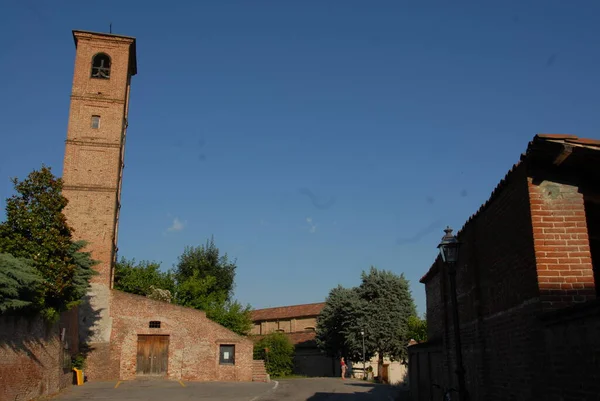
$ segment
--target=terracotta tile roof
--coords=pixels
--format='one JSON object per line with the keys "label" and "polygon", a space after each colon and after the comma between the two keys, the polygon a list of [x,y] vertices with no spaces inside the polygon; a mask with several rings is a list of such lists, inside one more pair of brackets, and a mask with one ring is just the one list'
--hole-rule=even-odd
{"label": "terracotta tile roof", "polygon": [[255,322],[269,320],[273,320],[295,318],[301,317],[316,316],[320,313],[326,303],[314,303],[312,304],[307,304],[260,309],[252,311],[252,320]]}
{"label": "terracotta tile roof", "polygon": [[574,144],[578,144],[584,146],[600,147],[600,140],[598,139],[584,138],[580,138],[574,135],[566,134],[539,134],[534,138],[534,142],[536,139],[547,140],[559,140],[567,143]]}
{"label": "terracotta tile roof", "polygon": [[[305,332],[283,333],[286,337],[288,337],[293,344],[298,347],[316,347],[316,333],[313,331],[307,331]],[[250,337],[254,343],[258,342],[258,341],[266,336],[263,335],[255,335]]]}
{"label": "terracotta tile roof", "polygon": [[[520,160],[512,166],[501,181],[495,187],[487,201],[473,214],[469,217],[461,229],[456,234],[458,238],[467,226],[483,212],[507,185],[510,181],[516,169],[524,162],[534,157],[538,153],[542,153],[549,143],[559,143],[578,146],[596,151],[600,150],[600,140],[596,139],[582,138],[569,134],[538,134],[528,144],[527,150],[520,156]],[[424,284],[437,272],[439,255],[438,256],[428,271],[419,281]]]}

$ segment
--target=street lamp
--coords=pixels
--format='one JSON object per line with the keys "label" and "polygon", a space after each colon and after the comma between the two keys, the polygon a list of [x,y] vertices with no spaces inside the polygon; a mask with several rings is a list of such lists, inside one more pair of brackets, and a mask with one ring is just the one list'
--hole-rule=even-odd
{"label": "street lamp", "polygon": [[450,281],[451,297],[453,317],[455,342],[456,362],[457,367],[456,372],[458,380],[459,394],[460,401],[465,401],[468,399],[466,390],[465,379],[465,371],[463,366],[458,307],[456,285],[456,263],[457,263],[460,244],[456,236],[452,235],[452,229],[448,227],[444,230],[445,234],[441,242],[438,246],[442,260],[446,266]]}
{"label": "street lamp", "polygon": [[362,342],[363,360],[363,380],[366,380],[366,369],[365,352],[365,341],[364,337],[365,333],[364,330],[361,330]]}

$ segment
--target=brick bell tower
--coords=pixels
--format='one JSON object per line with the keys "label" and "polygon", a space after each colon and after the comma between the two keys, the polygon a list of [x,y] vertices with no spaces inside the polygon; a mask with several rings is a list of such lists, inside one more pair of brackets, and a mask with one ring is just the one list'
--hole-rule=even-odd
{"label": "brick bell tower", "polygon": [[62,192],[69,202],[65,212],[69,224],[74,230],[74,238],[89,241],[87,249],[99,263],[95,268],[99,274],[93,277],[90,291],[85,301],[79,308],[79,326],[80,342],[88,345],[91,350],[88,359],[86,375],[93,379],[110,378],[113,374],[109,367],[112,320],[110,313],[111,290],[113,281],[113,270],[116,254],[125,141],[131,77],[137,73],[135,37],[75,30],[73,34],[76,48],[75,64],[63,172],[64,187]]}

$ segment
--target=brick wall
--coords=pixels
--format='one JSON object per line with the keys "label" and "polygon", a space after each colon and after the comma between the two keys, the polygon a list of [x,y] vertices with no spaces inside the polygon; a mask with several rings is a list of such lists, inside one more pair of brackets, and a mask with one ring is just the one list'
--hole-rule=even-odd
{"label": "brick wall", "polygon": [[588,303],[571,307],[555,313],[548,313],[542,318],[545,324],[543,340],[545,347],[548,351],[544,356],[543,362],[544,368],[543,372],[545,380],[543,387],[546,391],[542,399],[549,401],[566,401],[597,400],[600,394],[600,300],[595,300]]}
{"label": "brick wall", "polygon": [[[69,354],[74,354],[78,351],[77,310],[73,310],[63,313],[59,322],[49,325],[38,316],[29,318],[14,316],[0,316],[0,401],[26,401],[31,399],[56,393],[61,389],[71,385],[73,377],[72,369],[63,369],[63,350],[66,342],[69,348]],[[61,331],[65,329],[65,341],[61,341]]]}
{"label": "brick wall", "polygon": [[[584,204],[585,182],[578,175],[578,170],[559,170],[552,166],[542,166],[524,158],[497,187],[489,200],[465,225],[458,237],[462,243],[457,270],[457,287],[463,356],[468,391],[471,399],[502,400],[571,400],[591,399],[599,393],[597,385],[600,373],[600,324],[589,241]],[[435,367],[423,364],[429,370],[418,375],[456,386],[453,324],[447,272],[438,259],[421,281],[426,285],[429,339],[441,342],[442,357]],[[414,362],[424,358],[416,347],[412,352]],[[422,387],[413,392],[415,400],[427,393]]]}
{"label": "brick wall", "polygon": [[[111,363],[108,369],[121,372],[118,377],[122,380],[134,379],[136,374],[137,334],[158,334],[169,335],[167,378],[193,381],[250,381],[252,377],[252,362],[253,344],[251,340],[230,331],[207,318],[205,312],[153,300],[144,297],[113,290],[111,310],[113,317],[113,325],[110,354]],[[235,366],[219,365],[219,347],[221,345],[235,344]],[[161,322],[161,329],[149,329],[150,320]]]}
{"label": "brick wall", "polygon": [[[535,318],[540,310],[535,263],[534,242],[529,205],[527,170],[523,163],[513,169],[496,189],[489,202],[485,204],[475,216],[467,222],[458,236],[462,243],[457,271],[457,281],[458,305],[466,380],[471,399],[526,400],[535,399],[535,386],[528,385],[536,380],[535,367],[539,366],[540,343],[535,339],[541,327]],[[439,370],[443,384],[456,386],[453,322],[447,272],[438,260],[422,281],[426,284],[429,331],[430,336],[441,339],[443,356]]]}
{"label": "brick wall", "polygon": [[[540,289],[544,310],[554,310],[595,299],[595,286],[584,204],[584,196],[577,186],[558,182],[558,177],[536,176],[536,182],[530,178],[528,184],[530,194],[536,258]],[[551,180],[540,178],[556,178]]]}

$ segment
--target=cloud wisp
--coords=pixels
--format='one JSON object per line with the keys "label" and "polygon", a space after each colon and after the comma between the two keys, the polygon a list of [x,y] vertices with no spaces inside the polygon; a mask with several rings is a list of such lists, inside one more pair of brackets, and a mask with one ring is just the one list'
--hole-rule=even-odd
{"label": "cloud wisp", "polygon": [[175,232],[182,231],[185,227],[187,222],[183,221],[182,222],[179,218],[175,217],[171,225],[167,230],[169,232]]}
{"label": "cloud wisp", "polygon": [[313,222],[313,221],[312,217],[308,217],[307,216],[306,221],[309,226],[309,233],[315,233],[317,229],[317,224]]}

